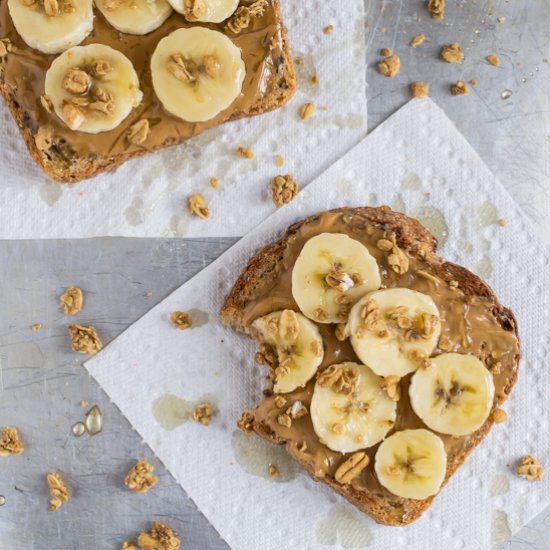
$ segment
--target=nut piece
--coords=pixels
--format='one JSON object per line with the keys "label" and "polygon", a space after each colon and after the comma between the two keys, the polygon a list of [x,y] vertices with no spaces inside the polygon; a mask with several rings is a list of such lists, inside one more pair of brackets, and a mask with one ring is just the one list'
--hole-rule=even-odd
{"label": "nut piece", "polygon": [[250,433],[253,431],[254,415],[252,410],[245,410],[241,415],[237,421],[237,427],[246,433]]}
{"label": "nut piece", "polygon": [[464,55],[463,51],[461,47],[458,43],[452,43],[443,47],[440,53],[440,58],[445,61],[449,63],[458,63],[464,60]]}
{"label": "nut piece", "polygon": [[49,125],[44,126],[40,126],[35,136],[35,144],[38,150],[43,152],[47,151],[52,147],[54,134],[53,133],[53,127]]}
{"label": "nut piece", "polygon": [[95,61],[91,63],[90,67],[90,71],[93,77],[98,77],[104,76],[112,72],[113,68],[109,61],[100,59]]}
{"label": "nut piece", "polygon": [[399,72],[400,66],[400,58],[394,54],[380,61],[377,66],[380,73],[385,76],[389,78],[394,77]]}
{"label": "nut piece", "polygon": [[253,17],[261,17],[265,10],[267,4],[266,0],[256,0],[248,5],[239,7],[235,12],[226,25],[225,29],[235,34],[237,34],[248,27]]}
{"label": "nut piece", "polygon": [[208,55],[203,58],[203,64],[204,70],[209,77],[215,77],[219,74],[221,66],[218,58],[212,55]]}
{"label": "nut piece", "polygon": [[145,459],[142,459],[137,461],[135,465],[130,470],[125,478],[124,482],[127,487],[133,491],[139,493],[145,493],[158,482],[158,478],[151,473],[154,471],[154,466],[148,463]]}
{"label": "nut piece", "polygon": [[76,95],[81,95],[86,93],[89,89],[91,85],[91,79],[89,75],[84,71],[79,69],[71,69],[64,78],[63,83],[63,88],[70,93]]}
{"label": "nut piece", "polygon": [[399,401],[401,395],[400,382],[400,378],[395,375],[390,375],[382,379],[380,383],[380,387],[385,391],[390,399],[396,402]]}
{"label": "nut piece", "polygon": [[522,459],[517,469],[517,474],[527,480],[532,481],[541,481],[545,470],[537,459],[530,455],[525,455]]}
{"label": "nut piece", "polygon": [[429,86],[421,81],[416,81],[410,84],[410,90],[412,97],[417,98],[422,98],[428,95],[429,91]]}
{"label": "nut piece", "polygon": [[426,39],[426,37],[424,34],[420,34],[415,36],[411,39],[410,46],[414,48],[418,47],[419,45],[423,44]]}
{"label": "nut piece", "polygon": [[77,130],[82,125],[85,120],[84,112],[72,103],[64,103],[62,111],[62,117],[64,121],[71,130]]}
{"label": "nut piece", "polygon": [[60,303],[63,307],[64,313],[66,315],[74,315],[80,312],[82,308],[83,302],[83,294],[81,289],[77,287],[69,287],[60,297]]}
{"label": "nut piece", "polygon": [[61,477],[58,473],[53,472],[47,474],[47,482],[50,492],[51,496],[50,503],[50,511],[55,511],[59,509],[63,504],[69,500],[69,494],[67,489]]}
{"label": "nut piece", "polygon": [[494,422],[494,423],[499,424],[505,422],[507,419],[507,414],[504,410],[500,408],[496,408],[493,412],[492,414],[492,418]]}
{"label": "nut piece", "polygon": [[73,351],[84,354],[93,355],[102,349],[102,343],[97,333],[96,329],[92,326],[87,327],[76,324],[72,324],[67,327],[72,341],[72,347]]}
{"label": "nut piece", "polygon": [[361,451],[353,454],[338,467],[335,473],[335,477],[336,481],[343,485],[348,484],[363,470],[367,467],[370,461],[368,456],[366,453]]}
{"label": "nut piece", "polygon": [[190,315],[186,312],[182,311],[175,311],[171,313],[170,318],[172,324],[180,330],[186,330],[192,326],[192,319]]}
{"label": "nut piece", "polygon": [[455,84],[451,85],[451,92],[452,96],[465,95],[469,93],[469,89],[466,83],[462,80],[458,80]]}
{"label": "nut piece", "polygon": [[53,17],[58,15],[60,10],[58,0],[44,0],[44,9],[47,16]]}
{"label": "nut piece", "polygon": [[313,114],[315,110],[315,106],[314,103],[309,102],[304,104],[300,107],[299,114],[301,120],[308,120]]}
{"label": "nut piece", "polygon": [[271,182],[271,188],[273,201],[276,207],[278,208],[285,204],[290,203],[296,196],[299,189],[297,183],[291,175],[278,175]]}
{"label": "nut piece", "polygon": [[322,387],[328,387],[338,393],[349,395],[355,388],[358,382],[358,374],[355,369],[348,367],[339,367],[335,365],[331,365],[317,376],[317,383]]}
{"label": "nut piece", "polygon": [[254,158],[254,154],[252,150],[246,147],[240,146],[239,146],[237,150],[237,154],[241,157],[246,159],[250,159]]}
{"label": "nut piece", "polygon": [[0,441],[0,456],[5,457],[11,455],[18,455],[22,454],[24,450],[24,446],[19,437],[18,430],[14,427],[5,427],[2,431],[2,438]]}
{"label": "nut piece", "polygon": [[204,197],[200,193],[196,193],[189,197],[188,202],[188,211],[192,214],[196,215],[201,219],[205,219],[209,218],[209,210],[205,202]]}
{"label": "nut piece", "polygon": [[500,61],[499,57],[493,54],[486,56],[486,59],[490,64],[494,66],[498,66],[500,65]]}
{"label": "nut piece", "polygon": [[427,0],[427,8],[432,18],[439,20],[444,19],[445,9],[445,0]]}
{"label": "nut piece", "polygon": [[205,402],[198,405],[195,409],[192,414],[192,420],[205,426],[208,426],[210,423],[214,412],[213,408],[211,404]]}
{"label": "nut piece", "polygon": [[190,83],[196,81],[196,68],[180,54],[176,53],[171,55],[166,64],[166,66],[169,71],[174,77],[183,82]]}
{"label": "nut piece", "polygon": [[142,119],[132,125],[128,130],[126,135],[126,139],[132,144],[138,145],[142,143],[146,140],[150,130],[149,123],[148,119]]}
{"label": "nut piece", "polygon": [[139,547],[141,547],[147,550],[179,550],[180,546],[180,540],[174,530],[167,526],[154,520],[151,525],[151,532],[140,532],[137,543]]}
{"label": "nut piece", "polygon": [[286,343],[292,345],[298,338],[300,327],[296,314],[293,310],[285,309],[281,314],[279,321],[279,328],[278,330],[280,338]]}

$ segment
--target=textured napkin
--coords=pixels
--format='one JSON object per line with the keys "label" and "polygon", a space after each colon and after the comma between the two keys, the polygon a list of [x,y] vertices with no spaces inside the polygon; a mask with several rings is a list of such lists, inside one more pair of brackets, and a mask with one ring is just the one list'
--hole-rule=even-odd
{"label": "textured napkin", "polygon": [[[528,220],[446,116],[430,99],[409,103],[299,194],[295,201],[277,211],[210,266],[174,292],[85,365],[228,543],[236,549],[324,548],[375,548],[379,550],[440,548],[478,550],[494,549],[550,502],[550,475],[541,482],[528,482],[514,474],[518,459],[529,453],[550,465],[549,386],[543,363],[550,351],[547,335],[549,323],[549,257]],[[520,379],[505,407],[510,419],[494,429],[451,480],[422,519],[404,529],[379,526],[326,487],[314,482],[285,456],[284,451],[257,438],[236,432],[235,421],[243,410],[260,400],[263,372],[254,362],[255,344],[221,325],[217,313],[234,280],[258,247],[276,238],[293,222],[315,212],[334,207],[387,204],[420,219],[442,241],[441,253],[446,259],[463,264],[487,279],[503,302],[517,314],[523,347]],[[203,400],[214,402],[219,410],[209,428],[188,421],[191,406]],[[171,311],[190,310],[198,325],[181,333],[168,322]],[[272,480],[267,477],[268,464],[275,464],[282,473]]]}
{"label": "textured napkin", "polygon": [[[364,14],[363,0],[346,0],[346,8],[338,9],[325,0],[305,0],[300,3],[282,0],[282,6],[298,75],[298,90],[290,103],[280,110],[253,118],[226,124],[206,132],[183,144],[125,164],[112,174],[102,175],[72,187],[51,181],[32,161],[6,106],[0,100],[0,131],[5,138],[0,153],[0,238],[73,238],[102,236],[168,237],[241,236],[273,212],[274,207],[268,191],[270,179],[279,174],[292,174],[304,187],[366,135],[366,104]],[[196,191],[203,194],[211,210],[211,219],[205,221],[190,217],[186,210],[187,197]],[[297,111],[306,102],[315,102],[316,110],[311,119],[301,122]],[[250,147],[256,155],[250,160],[240,158],[235,154],[238,146]],[[213,175],[220,180],[220,189],[213,190],[208,181]],[[278,168],[274,160],[277,153],[284,157],[285,165]],[[329,25],[335,26],[331,34],[325,34],[322,30]],[[311,82],[316,74],[318,83]]]}

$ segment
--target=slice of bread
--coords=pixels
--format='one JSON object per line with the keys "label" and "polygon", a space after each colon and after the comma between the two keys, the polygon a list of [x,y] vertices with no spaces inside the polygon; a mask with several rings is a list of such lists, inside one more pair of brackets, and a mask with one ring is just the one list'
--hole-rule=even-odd
{"label": "slice of bread", "polygon": [[[138,36],[120,33],[110,26],[100,13],[96,12],[93,32],[82,44],[105,43],[125,54],[134,64],[144,96],[142,103],[114,130],[93,135],[71,131],[42,101],[45,74],[55,56],[43,54],[27,46],[15,30],[6,2],[0,3],[0,51],[7,50],[6,55],[0,57],[0,92],[17,124],[32,158],[51,178],[64,183],[73,183],[116,168],[126,161],[166,147],[176,145],[207,129],[227,121],[253,116],[279,108],[291,98],[296,88],[296,77],[278,0],[267,0],[264,15],[253,17],[249,25],[237,34],[226,31],[224,25],[207,24],[209,28],[225,32],[241,49],[247,72],[241,96],[227,109],[213,119],[203,123],[189,123],[172,116],[163,109],[152,88],[149,64],[150,57],[158,41],[177,28],[193,26],[175,11],[160,28],[144,36]],[[144,118],[148,118],[151,130],[143,144],[130,144],[125,137],[131,125]]]}
{"label": "slice of bread", "polygon": [[[511,311],[501,305],[491,288],[477,276],[464,268],[443,260],[436,255],[437,241],[418,221],[385,207],[342,208],[310,217],[291,226],[280,240],[264,247],[253,257],[234,285],[220,312],[225,323],[250,335],[250,325],[255,318],[280,309],[298,309],[290,291],[292,266],[304,243],[314,235],[325,232],[345,233],[363,243],[377,260],[381,269],[383,286],[396,287],[414,285],[415,289],[430,293],[429,289],[441,289],[438,306],[442,314],[442,334],[447,336],[454,352],[472,353],[484,361],[493,376],[496,389],[492,412],[507,399],[517,378],[520,355],[516,322]],[[309,416],[300,419],[296,433],[277,423],[273,392],[270,383],[258,408],[245,412],[238,425],[246,431],[251,431],[276,444],[286,445],[286,449],[314,478],[328,485],[378,522],[389,525],[405,525],[417,519],[430,505],[434,497],[419,500],[403,498],[394,495],[377,482],[373,467],[376,446],[366,450],[370,460],[369,466],[350,483],[344,485],[336,481],[335,470],[348,456],[333,452],[317,439]],[[447,469],[442,488],[472,451],[485,437],[494,423],[491,413],[483,425],[474,433],[461,437],[442,436],[447,453]],[[376,248],[377,239],[394,236],[398,246],[407,256],[411,266],[405,274],[397,275],[387,268],[387,253]],[[410,408],[407,389],[410,376],[401,379],[401,398],[398,404],[396,425],[387,435],[401,429],[426,427]],[[315,377],[304,387],[285,395],[291,403],[293,398],[309,405]],[[460,335],[456,327],[468,324],[473,318],[473,310],[467,308],[475,308],[475,317],[492,327],[490,331],[480,330],[474,323]],[[450,302],[464,304],[464,318],[451,319]],[[350,347],[342,343],[341,361],[359,361]],[[332,333],[335,325],[319,325],[323,337]],[[297,431],[308,441],[306,452],[301,452]],[[441,338],[435,353],[442,353],[443,344]],[[330,365],[324,360],[319,372]],[[321,461],[332,466],[319,468]],[[498,348],[498,353],[490,354]]]}

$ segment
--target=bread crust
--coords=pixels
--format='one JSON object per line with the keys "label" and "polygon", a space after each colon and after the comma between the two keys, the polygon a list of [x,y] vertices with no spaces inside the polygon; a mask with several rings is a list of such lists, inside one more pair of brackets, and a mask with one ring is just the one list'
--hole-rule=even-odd
{"label": "bread crust", "polygon": [[[398,245],[412,256],[427,264],[432,274],[448,282],[457,280],[460,288],[466,295],[486,297],[493,305],[492,310],[502,327],[513,332],[519,340],[516,321],[512,312],[501,304],[489,285],[470,271],[453,263],[444,261],[436,254],[437,240],[419,221],[385,207],[337,208],[329,212],[360,216],[372,223],[395,233]],[[437,495],[421,500],[414,500],[372,493],[354,488],[351,484],[343,485],[327,474],[320,478],[316,476],[313,465],[305,460],[291,443],[275,434],[266,423],[254,422],[251,427],[255,433],[276,444],[286,445],[287,452],[316,480],[325,483],[379,523],[387,525],[402,526],[411,523],[420,517]],[[243,322],[242,316],[246,303],[253,298],[256,289],[264,277],[269,277],[282,258],[289,240],[303,225],[315,219],[318,214],[293,224],[279,240],[265,246],[258,251],[238,278],[220,311],[223,321],[239,331],[248,332]],[[446,475],[440,491],[474,449],[490,431],[493,421],[490,415],[485,423],[471,436],[470,444],[462,449],[447,465]],[[520,354],[516,356],[515,368],[503,390],[508,395],[517,379]],[[399,519],[391,512],[395,505],[407,501],[407,515]]]}

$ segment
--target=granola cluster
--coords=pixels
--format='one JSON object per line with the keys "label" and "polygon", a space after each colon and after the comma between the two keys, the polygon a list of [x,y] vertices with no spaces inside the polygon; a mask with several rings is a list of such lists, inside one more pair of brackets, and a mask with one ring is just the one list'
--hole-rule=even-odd
{"label": "granola cluster", "polygon": [[397,244],[396,235],[392,233],[377,241],[376,245],[378,249],[388,252],[387,262],[391,269],[398,274],[403,275],[409,270],[409,260],[407,255]]}
{"label": "granola cluster", "polygon": [[525,479],[529,481],[539,481],[543,479],[544,469],[540,462],[537,459],[530,455],[525,455],[521,460],[517,469],[517,474]]}
{"label": "granola cluster", "polygon": [[253,18],[260,17],[264,14],[267,3],[267,0],[255,0],[239,6],[233,15],[229,20],[225,26],[225,29],[235,34],[238,34],[249,26]]}
{"label": "granola cluster", "polygon": [[189,313],[182,311],[175,311],[171,313],[170,318],[171,322],[174,326],[180,330],[186,330],[192,326],[192,319]]}
{"label": "granola cluster", "polygon": [[214,413],[214,409],[210,403],[200,403],[195,409],[192,414],[192,420],[205,426],[209,425],[212,419]]}
{"label": "granola cluster", "polygon": [[348,395],[354,391],[358,382],[358,373],[356,369],[351,367],[343,367],[336,365],[331,365],[319,374],[317,380],[317,384],[322,387],[327,387],[338,393]]}
{"label": "granola cluster", "polygon": [[50,511],[57,511],[63,504],[69,500],[69,495],[67,487],[65,485],[63,480],[59,474],[54,472],[48,474],[46,479],[50,492],[51,497],[50,500]]}
{"label": "granola cluster", "polygon": [[92,325],[87,327],[77,324],[72,324],[68,326],[68,331],[71,338],[73,351],[84,354],[93,355],[102,349],[102,343],[96,330]]}
{"label": "granola cluster", "polygon": [[24,450],[24,446],[22,442],[19,437],[18,430],[14,427],[5,427],[2,431],[2,438],[0,441],[0,456],[5,457],[11,455],[18,455],[22,454]]}
{"label": "granola cluster", "polygon": [[60,297],[60,303],[63,307],[64,315],[75,315],[81,311],[83,304],[83,294],[81,289],[77,287],[69,287]]}
{"label": "granola cluster", "polygon": [[145,459],[142,459],[137,461],[135,465],[130,470],[124,480],[125,485],[131,490],[138,493],[145,493],[158,482],[158,478],[151,473],[154,471],[154,466],[148,463]]}
{"label": "granola cluster", "polygon": [[272,196],[275,206],[278,208],[285,204],[290,203],[296,196],[298,192],[298,184],[291,175],[280,175],[273,178],[271,185]]}
{"label": "granola cluster", "polygon": [[147,550],[179,550],[181,542],[174,530],[161,522],[153,521],[151,524],[151,530],[148,532],[141,532],[137,541],[138,546]]}

